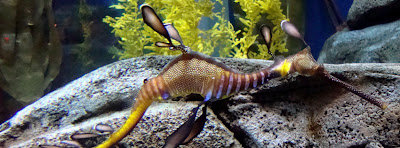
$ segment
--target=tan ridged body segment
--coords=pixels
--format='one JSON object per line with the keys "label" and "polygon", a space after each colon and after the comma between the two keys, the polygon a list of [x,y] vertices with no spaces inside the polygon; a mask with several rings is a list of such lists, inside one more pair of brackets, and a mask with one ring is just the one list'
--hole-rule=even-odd
{"label": "tan ridged body segment", "polygon": [[242,74],[238,73],[226,66],[210,57],[193,52],[189,54],[184,54],[179,56],[168,64],[159,75],[164,80],[167,91],[166,92],[172,97],[188,95],[188,94],[193,93],[201,94],[207,102],[210,98],[214,98],[218,99],[233,93],[243,90],[256,87],[256,86],[264,83],[264,81],[270,79],[269,74],[271,69],[265,69],[261,71],[248,74]]}
{"label": "tan ridged body segment", "polygon": [[205,93],[209,87],[214,81],[218,79],[217,77],[223,73],[224,69],[216,65],[211,64],[206,61],[200,59],[194,58],[190,58],[192,59],[178,61],[170,67],[161,75],[164,80],[169,88],[169,93],[173,96],[177,96],[186,95],[189,93],[201,93]]}

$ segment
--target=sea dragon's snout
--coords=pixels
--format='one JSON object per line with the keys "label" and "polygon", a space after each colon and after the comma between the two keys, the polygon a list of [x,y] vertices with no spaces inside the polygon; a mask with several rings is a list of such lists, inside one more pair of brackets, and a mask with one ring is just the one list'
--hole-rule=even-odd
{"label": "sea dragon's snout", "polygon": [[388,105],[386,102],[383,102],[365,93],[353,86],[329,74],[329,72],[320,64],[318,64],[312,56],[310,47],[307,44],[294,25],[288,21],[284,20],[281,23],[281,28],[289,35],[298,39],[302,41],[306,47],[301,51],[294,55],[290,56],[286,58],[288,62],[291,66],[289,72],[297,72],[303,75],[320,76],[331,82],[336,84],[341,87],[349,91],[366,100],[382,109],[386,109]]}

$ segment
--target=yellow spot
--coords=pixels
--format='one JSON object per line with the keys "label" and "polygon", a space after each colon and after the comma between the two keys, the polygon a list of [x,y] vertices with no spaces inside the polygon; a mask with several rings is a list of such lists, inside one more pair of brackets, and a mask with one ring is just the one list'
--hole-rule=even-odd
{"label": "yellow spot", "polygon": [[382,109],[386,109],[388,106],[388,104],[387,103],[383,103],[381,107]]}
{"label": "yellow spot", "polygon": [[287,75],[289,72],[291,67],[291,63],[286,60],[283,62],[283,64],[276,68],[276,72],[277,70],[281,75],[282,77]]}

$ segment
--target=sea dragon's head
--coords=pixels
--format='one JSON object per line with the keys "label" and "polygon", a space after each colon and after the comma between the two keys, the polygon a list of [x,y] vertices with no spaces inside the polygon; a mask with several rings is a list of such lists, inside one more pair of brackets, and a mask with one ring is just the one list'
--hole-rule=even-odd
{"label": "sea dragon's head", "polygon": [[281,27],[283,31],[284,31],[289,35],[300,40],[304,43],[305,48],[301,51],[294,55],[285,58],[281,56],[274,56],[270,50],[271,46],[271,41],[272,37],[271,30],[267,25],[262,25],[260,28],[260,32],[267,46],[268,52],[274,59],[274,63],[273,67],[274,67],[276,72],[277,72],[282,76],[286,76],[287,74],[297,72],[303,75],[313,75],[319,71],[323,69],[322,65],[318,64],[312,56],[310,48],[304,40],[295,26],[287,20],[283,20],[281,23]]}
{"label": "sea dragon's head", "polygon": [[[283,31],[284,31],[289,35],[300,40],[304,43],[305,48],[299,52],[294,55],[290,56],[286,58],[280,57],[275,57],[274,69],[278,74],[279,72],[282,77],[290,73],[298,72],[299,74],[313,76],[318,76],[322,77],[331,82],[353,93],[375,105],[383,109],[387,108],[388,104],[377,99],[365,93],[353,86],[329,74],[329,72],[325,69],[323,65],[317,63],[313,57],[311,53],[311,49],[305,41],[295,26],[287,20],[283,20],[281,23],[281,27]],[[274,57],[271,53],[270,49],[271,37],[271,29],[264,25],[261,25],[260,31],[267,45],[268,49],[268,53]]]}

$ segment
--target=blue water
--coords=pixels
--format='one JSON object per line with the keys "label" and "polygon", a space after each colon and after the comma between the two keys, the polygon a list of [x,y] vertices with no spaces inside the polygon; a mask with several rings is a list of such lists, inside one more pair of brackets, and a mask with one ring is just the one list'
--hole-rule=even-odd
{"label": "blue water", "polygon": [[[313,56],[317,59],[320,51],[321,50],[326,39],[336,32],[335,27],[331,20],[326,6],[324,0],[306,0],[306,23],[305,34],[304,36],[306,41],[311,47]],[[347,18],[348,11],[353,1],[349,0],[332,0],[336,3],[339,13],[344,20]]]}

